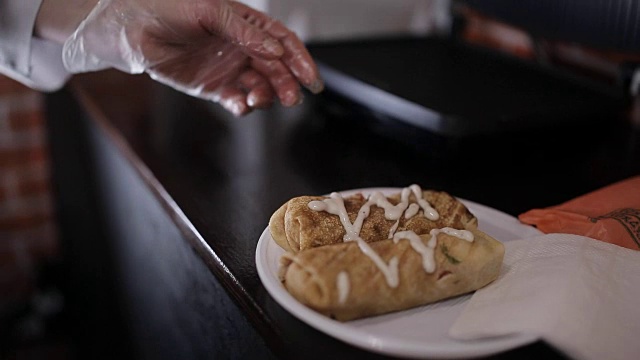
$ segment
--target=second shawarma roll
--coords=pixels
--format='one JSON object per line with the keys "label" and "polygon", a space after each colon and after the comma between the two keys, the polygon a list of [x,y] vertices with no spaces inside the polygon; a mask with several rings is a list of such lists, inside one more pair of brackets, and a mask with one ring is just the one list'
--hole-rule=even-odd
{"label": "second shawarma roll", "polygon": [[286,253],[281,260],[280,277],[288,292],[300,302],[325,315],[341,321],[345,321],[407,309],[474,291],[495,280],[499,274],[504,254],[504,246],[498,241],[478,230],[472,230],[473,241],[435,231],[432,235],[421,235],[418,240],[426,248],[432,248],[432,271],[426,271],[425,255],[415,250],[416,246],[407,239],[386,240],[365,244],[379,256],[381,263],[377,264],[362,251],[361,244],[355,241],[313,248],[297,253]]}

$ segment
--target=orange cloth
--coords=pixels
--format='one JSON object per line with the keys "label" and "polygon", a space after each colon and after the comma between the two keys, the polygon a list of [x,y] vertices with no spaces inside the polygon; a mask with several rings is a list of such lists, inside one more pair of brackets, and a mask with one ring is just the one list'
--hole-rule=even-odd
{"label": "orange cloth", "polygon": [[616,183],[574,199],[560,205],[544,209],[534,209],[524,213],[519,216],[520,221],[535,226],[544,233],[566,233],[586,236],[635,250],[640,250],[640,176]]}

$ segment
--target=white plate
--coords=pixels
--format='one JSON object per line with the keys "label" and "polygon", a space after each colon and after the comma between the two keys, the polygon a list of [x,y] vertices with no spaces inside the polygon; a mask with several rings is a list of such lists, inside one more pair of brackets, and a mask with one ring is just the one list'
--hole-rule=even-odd
{"label": "white plate", "polygon": [[[258,242],[256,253],[256,263],[259,276],[263,284],[271,296],[284,308],[305,323],[335,338],[360,348],[389,355],[416,358],[463,358],[487,356],[533,342],[538,338],[528,335],[519,335],[472,341],[460,341],[448,337],[448,330],[461,312],[471,295],[466,295],[424,306],[400,312],[343,323],[328,318],[303,305],[288,293],[279,280],[278,275],[279,260],[284,251],[272,239],[269,232],[266,228]],[[491,208],[466,200],[461,200],[478,219],[480,230],[503,242],[542,234],[537,229],[521,224],[516,218]],[[400,188],[372,188],[340,192],[345,195],[361,192],[366,194],[376,190],[388,194],[401,192]]]}

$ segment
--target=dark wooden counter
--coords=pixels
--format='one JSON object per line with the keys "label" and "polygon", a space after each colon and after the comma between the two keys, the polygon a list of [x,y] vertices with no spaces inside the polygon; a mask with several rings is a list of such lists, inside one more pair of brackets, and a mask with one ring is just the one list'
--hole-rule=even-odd
{"label": "dark wooden counter", "polygon": [[[303,105],[289,111],[278,107],[235,120],[214,105],[185,96],[142,77],[108,72],[77,77],[69,90],[48,97],[58,189],[61,196],[78,190],[83,181],[88,192],[99,195],[96,201],[84,196],[86,207],[69,201],[61,207],[64,228],[68,233],[67,258],[84,258],[84,267],[72,266],[78,286],[97,286],[92,280],[106,279],[91,299],[113,300],[113,304],[90,305],[92,300],[76,294],[77,302],[86,313],[112,310],[85,320],[80,335],[96,347],[84,346],[85,353],[160,358],[245,358],[268,357],[297,358],[378,358],[314,330],[287,313],[267,294],[258,277],[254,260],[256,244],[273,211],[291,197],[304,194],[324,194],[335,190],[381,186],[404,186],[414,183],[444,191],[516,215],[531,208],[552,205],[640,172],[639,132],[616,114],[587,123],[488,137],[452,141],[410,131],[386,131],[383,122],[372,126],[337,115],[329,96],[307,97]],[[495,356],[502,359],[560,357],[541,342]],[[99,218],[81,223],[75,216],[84,217],[93,207]],[[80,163],[92,169],[87,176],[73,170]],[[95,328],[101,321],[111,325],[107,334]],[[145,246],[135,244],[149,238]]]}

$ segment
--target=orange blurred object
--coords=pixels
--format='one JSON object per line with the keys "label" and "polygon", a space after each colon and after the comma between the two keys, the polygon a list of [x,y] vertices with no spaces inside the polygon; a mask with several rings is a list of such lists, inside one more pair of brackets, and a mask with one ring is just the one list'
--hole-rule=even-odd
{"label": "orange blurred object", "polygon": [[611,185],[579,197],[562,204],[545,209],[534,209],[524,213],[519,216],[520,221],[535,226],[544,233],[568,233],[586,236],[635,250],[640,250],[640,175]]}

